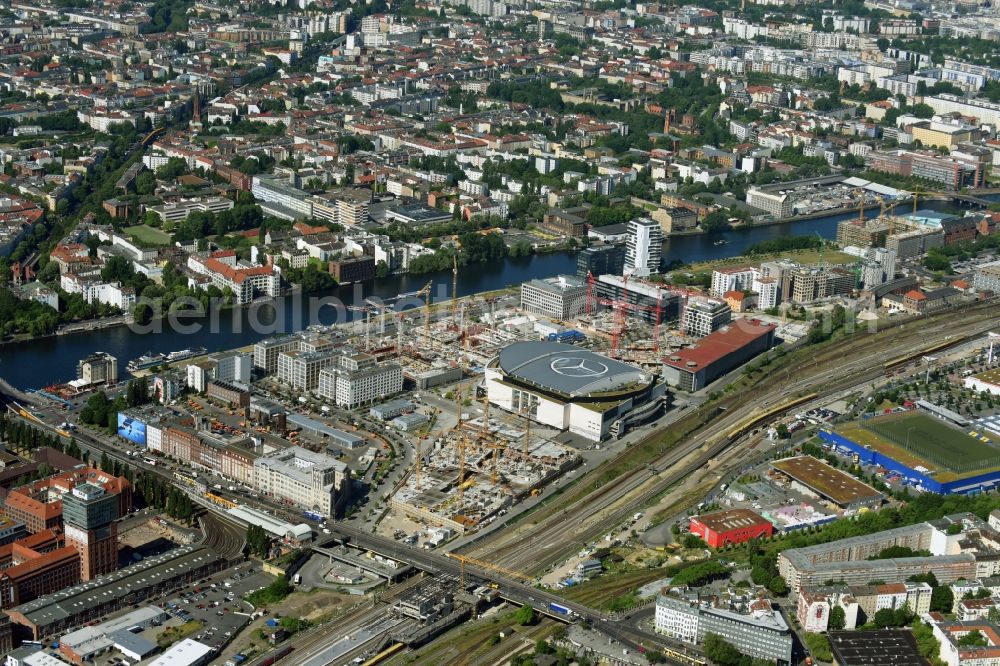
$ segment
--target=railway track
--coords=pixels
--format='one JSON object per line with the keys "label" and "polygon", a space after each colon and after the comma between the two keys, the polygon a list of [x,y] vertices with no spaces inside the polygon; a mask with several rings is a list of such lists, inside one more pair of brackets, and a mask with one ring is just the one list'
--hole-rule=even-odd
{"label": "railway track", "polygon": [[[348,609],[343,613],[320,625],[294,637],[287,645],[292,645],[296,657],[295,663],[300,663],[329,645],[338,638],[358,627],[371,623],[384,616],[394,600],[414,587],[419,586],[425,579],[419,575],[407,579],[396,585],[390,587],[375,601],[362,603]],[[262,654],[245,666],[260,666],[273,651]]]}
{"label": "railway track", "polygon": [[211,549],[226,559],[231,561],[242,556],[245,544],[245,530],[238,525],[210,511],[206,511],[199,517],[205,536],[202,545]]}
{"label": "railway track", "polygon": [[[674,485],[700,470],[708,473],[707,464],[733,447],[735,455],[719,461],[711,473],[725,473],[727,464],[739,465],[737,444],[744,440],[743,435],[733,438],[726,435],[745,422],[759,409],[801,392],[815,390],[817,399],[793,407],[798,410],[807,410],[848,389],[864,386],[884,375],[883,363],[899,356],[899,347],[923,348],[935,342],[952,341],[956,345],[983,334],[998,323],[996,303],[980,303],[962,310],[962,321],[956,324],[956,311],[899,324],[870,335],[862,334],[846,338],[815,353],[807,366],[777,371],[771,385],[750,403],[741,395],[720,401],[727,409],[698,428],[647,467],[629,470],[589,493],[587,479],[602,472],[600,467],[579,481],[575,489],[564,495],[561,508],[551,509],[534,522],[471,545],[466,552],[488,558],[493,563],[512,569],[539,573],[551,564],[560,561],[655,499]],[[627,449],[609,463],[622,464],[631,452]],[[877,351],[861,353],[877,342]]]}

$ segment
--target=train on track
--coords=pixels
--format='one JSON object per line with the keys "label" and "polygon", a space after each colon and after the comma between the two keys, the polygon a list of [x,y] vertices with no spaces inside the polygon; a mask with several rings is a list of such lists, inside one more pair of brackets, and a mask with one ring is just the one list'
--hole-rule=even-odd
{"label": "train on track", "polygon": [[911,352],[901,356],[892,359],[882,364],[886,374],[891,374],[896,371],[901,369],[910,363],[921,358],[926,355],[934,353],[958,344],[961,341],[953,339],[915,352]]}
{"label": "train on track", "polygon": [[396,643],[373,656],[362,664],[362,666],[374,666],[382,662],[406,648],[404,643]]}
{"label": "train on track", "polygon": [[237,503],[233,501],[212,493],[206,493],[205,496],[208,500],[220,506],[228,509],[238,507]]}
{"label": "train on track", "polygon": [[784,401],[765,411],[757,413],[745,420],[727,434],[727,438],[731,441],[733,441],[744,435],[752,429],[772,418],[790,409],[813,400],[817,397],[817,393],[811,393],[806,395]]}
{"label": "train on track", "polygon": [[259,662],[256,666],[271,666],[291,653],[295,647],[292,646],[288,646]]}

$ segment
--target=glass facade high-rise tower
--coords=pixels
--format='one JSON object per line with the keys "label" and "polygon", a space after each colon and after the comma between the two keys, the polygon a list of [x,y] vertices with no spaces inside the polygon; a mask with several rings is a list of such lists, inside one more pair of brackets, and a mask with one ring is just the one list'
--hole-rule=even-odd
{"label": "glass facade high-rise tower", "polygon": [[102,487],[89,483],[84,483],[76,487],[63,497],[63,515],[66,541],[66,545],[75,548],[80,555],[81,567],[81,579],[87,581],[117,569],[118,551],[117,525],[115,521],[118,517],[119,507],[118,496],[107,493]]}

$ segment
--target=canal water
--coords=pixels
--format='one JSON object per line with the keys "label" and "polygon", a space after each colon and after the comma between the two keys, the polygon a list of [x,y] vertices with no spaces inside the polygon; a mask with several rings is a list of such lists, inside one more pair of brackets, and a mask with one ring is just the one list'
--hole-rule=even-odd
{"label": "canal water", "polygon": [[[449,299],[452,279],[451,270],[423,275],[400,275],[356,285],[346,285],[324,293],[296,299],[291,297],[248,309],[224,310],[215,318],[181,320],[177,325],[162,319],[153,330],[138,332],[124,326],[37,339],[0,346],[0,377],[20,388],[37,388],[74,379],[77,361],[96,351],[106,351],[118,359],[120,376],[126,376],[125,366],[129,360],[150,352],[163,353],[195,347],[216,351],[249,345],[269,335],[300,330],[310,323],[332,324],[358,315],[349,310],[324,307],[314,314],[309,310],[314,296],[335,297],[348,306],[361,305],[370,297],[386,300],[401,294],[416,292],[431,280],[434,284],[433,300]],[[739,255],[751,244],[791,235],[818,235],[830,239],[835,238],[837,222],[857,214],[852,213],[709,235],[703,234],[670,238],[663,246],[664,263],[679,260],[690,263]],[[573,253],[553,253],[466,267],[461,273],[458,292],[461,296],[517,285],[528,280],[575,272],[576,258]],[[942,208],[942,202],[928,202],[926,208]],[[879,211],[871,210],[866,213],[873,217]]]}

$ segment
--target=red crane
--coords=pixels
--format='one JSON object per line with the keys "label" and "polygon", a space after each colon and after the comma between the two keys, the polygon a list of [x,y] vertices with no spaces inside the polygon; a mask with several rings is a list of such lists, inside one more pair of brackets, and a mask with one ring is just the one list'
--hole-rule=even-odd
{"label": "red crane", "polygon": [[[663,299],[662,295],[656,299],[655,306],[627,302],[627,288],[630,275],[625,275],[619,299],[615,300],[600,297],[594,293],[594,284],[596,280],[592,274],[588,272],[587,283],[587,299],[586,310],[589,315],[594,313],[598,304],[611,308],[614,315],[614,322],[612,336],[611,356],[617,359],[620,346],[621,338],[625,330],[626,312],[647,312],[654,313],[654,351],[659,351],[659,325],[662,318]],[[659,292],[670,290],[663,288],[658,288]]]}

